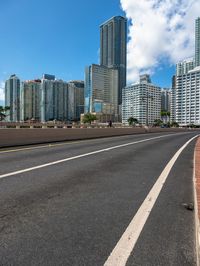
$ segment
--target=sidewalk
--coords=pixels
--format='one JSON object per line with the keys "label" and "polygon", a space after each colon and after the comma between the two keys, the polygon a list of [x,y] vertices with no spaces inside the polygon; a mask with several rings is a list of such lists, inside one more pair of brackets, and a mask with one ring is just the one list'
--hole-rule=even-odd
{"label": "sidewalk", "polygon": [[197,266],[199,266],[200,264],[200,136],[197,140],[195,148],[194,161],[194,185],[195,189],[194,193],[195,197],[195,205],[196,231],[196,240],[197,248],[196,246],[197,256]]}

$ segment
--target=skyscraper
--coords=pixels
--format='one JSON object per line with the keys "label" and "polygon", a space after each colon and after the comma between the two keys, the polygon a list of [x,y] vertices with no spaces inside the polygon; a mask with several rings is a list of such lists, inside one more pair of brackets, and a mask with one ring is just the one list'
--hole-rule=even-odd
{"label": "skyscraper", "polygon": [[71,121],[79,121],[80,119],[81,114],[84,113],[84,81],[73,80],[73,81],[68,82],[68,105],[67,103],[68,109],[68,120]]}
{"label": "skyscraper", "polygon": [[5,83],[5,105],[10,107],[9,113],[6,119],[8,120],[6,121],[17,122],[20,120],[20,79],[14,74],[10,76],[10,77]]}
{"label": "skyscraper", "polygon": [[195,64],[196,68],[198,66],[200,66],[200,17],[198,17],[195,22]]}
{"label": "skyscraper", "polygon": [[114,106],[114,112],[117,116],[118,112],[118,89],[117,91],[118,85],[118,72],[116,69],[105,67],[107,66],[102,66],[94,64],[90,65],[92,66],[86,67],[85,74],[85,113],[90,112],[95,112],[95,108],[96,102],[102,101],[104,103],[110,104]]}
{"label": "skyscraper", "polygon": [[39,79],[35,80],[27,81],[21,83],[20,102],[20,120],[23,121],[34,119],[34,120],[39,121],[41,120],[41,80]]}
{"label": "skyscraper", "polygon": [[121,104],[122,100],[122,90],[126,85],[126,71],[127,61],[126,57],[127,51],[127,19],[121,16],[115,16],[101,25],[100,28],[100,65],[106,66],[110,68],[114,68],[118,70],[119,74],[118,87],[118,104]]}
{"label": "skyscraper", "polygon": [[166,88],[163,88],[161,91],[161,111],[170,112],[171,110],[171,90]]}
{"label": "skyscraper", "polygon": [[68,91],[68,83],[61,80],[54,80],[42,79],[41,82],[41,122],[56,120],[62,121],[66,121],[67,119],[67,111]]}
{"label": "skyscraper", "polygon": [[[177,69],[176,78],[175,76],[174,85],[172,88],[172,120],[174,120],[182,126],[190,125],[191,124],[200,125],[200,17],[195,20],[195,59],[194,70],[191,65],[187,65],[189,61],[185,64],[183,61],[182,67],[184,68]],[[186,67],[184,67],[184,63]]]}

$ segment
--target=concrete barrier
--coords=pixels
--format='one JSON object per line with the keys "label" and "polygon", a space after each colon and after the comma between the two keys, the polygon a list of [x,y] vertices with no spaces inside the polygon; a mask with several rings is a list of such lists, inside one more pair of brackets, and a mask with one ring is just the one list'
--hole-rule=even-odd
{"label": "concrete barrier", "polygon": [[77,128],[78,129],[73,128],[59,129],[60,128],[54,129],[47,128],[39,129],[26,129],[28,128],[20,129],[0,129],[0,148],[9,147],[28,145],[47,143],[63,141],[75,140],[86,139],[98,138],[116,136],[147,133],[170,132],[178,132],[189,131],[188,129],[170,128],[149,128],[149,129],[133,127],[134,128],[81,128],[83,129]]}

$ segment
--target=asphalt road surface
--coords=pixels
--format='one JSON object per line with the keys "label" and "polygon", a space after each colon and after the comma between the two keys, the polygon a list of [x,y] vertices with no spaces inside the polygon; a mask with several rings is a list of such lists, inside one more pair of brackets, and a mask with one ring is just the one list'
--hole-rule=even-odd
{"label": "asphalt road surface", "polygon": [[[193,158],[196,139],[191,140],[172,164],[167,166],[168,173],[164,169],[179,149],[188,141],[200,132],[186,133],[176,133],[137,135],[62,143],[43,146],[27,147],[5,150],[0,150],[0,265],[14,265],[24,266],[41,265],[98,266],[109,265],[147,266],[196,265],[195,224],[195,215],[194,211],[186,209],[184,205],[193,201]],[[152,194],[148,195],[153,187]]]}

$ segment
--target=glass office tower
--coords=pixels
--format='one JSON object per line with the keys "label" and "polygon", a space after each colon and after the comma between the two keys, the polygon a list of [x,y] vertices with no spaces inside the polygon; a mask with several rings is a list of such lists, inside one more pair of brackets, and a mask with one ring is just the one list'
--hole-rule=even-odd
{"label": "glass office tower", "polygon": [[127,52],[127,19],[121,16],[115,16],[101,25],[100,28],[100,65],[106,66],[112,68],[118,69],[119,74],[118,89],[118,104],[121,104],[122,100],[122,90],[126,85],[126,72],[127,60],[126,56]]}
{"label": "glass office tower", "polygon": [[196,68],[198,66],[200,66],[200,17],[198,17],[195,22],[195,64]]}

